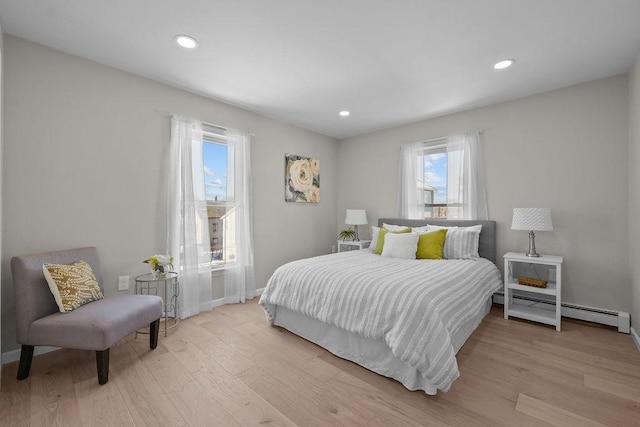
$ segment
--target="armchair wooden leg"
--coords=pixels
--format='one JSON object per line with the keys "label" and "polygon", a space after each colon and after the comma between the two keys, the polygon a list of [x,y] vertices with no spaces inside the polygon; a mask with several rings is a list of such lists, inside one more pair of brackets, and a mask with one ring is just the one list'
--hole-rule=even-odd
{"label": "armchair wooden leg", "polygon": [[18,370],[17,377],[18,380],[22,380],[26,379],[29,375],[34,351],[34,346],[28,345],[22,345]]}
{"label": "armchair wooden leg", "polygon": [[110,348],[102,351],[96,351],[96,357],[98,377],[98,382],[101,386],[108,382],[109,366],[109,360]]}
{"label": "armchair wooden leg", "polygon": [[158,341],[159,332],[159,328],[160,318],[155,321],[150,323],[150,347],[151,349],[155,349],[157,347]]}

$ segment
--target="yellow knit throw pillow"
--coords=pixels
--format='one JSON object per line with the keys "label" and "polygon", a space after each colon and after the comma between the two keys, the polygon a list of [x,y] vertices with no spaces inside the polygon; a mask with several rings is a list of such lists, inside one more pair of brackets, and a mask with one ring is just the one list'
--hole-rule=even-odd
{"label": "yellow knit throw pillow", "polygon": [[69,265],[61,264],[43,264],[43,272],[48,284],[61,313],[69,312],[83,305],[96,300],[102,299],[103,295],[90,265],[86,261],[82,260]]}

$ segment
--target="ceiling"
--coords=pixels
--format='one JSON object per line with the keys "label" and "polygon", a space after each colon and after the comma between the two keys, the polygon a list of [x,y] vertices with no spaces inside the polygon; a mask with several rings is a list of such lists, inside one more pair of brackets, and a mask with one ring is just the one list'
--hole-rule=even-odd
{"label": "ceiling", "polygon": [[[190,91],[339,139],[364,133],[627,72],[640,52],[640,0],[324,0],[320,1],[304,0],[0,0],[0,22],[4,32]],[[175,45],[174,35],[187,33],[199,41],[198,49],[187,51]],[[491,65],[503,58],[515,58],[515,65],[505,70],[495,71]],[[339,117],[339,110],[351,110],[350,117]]]}

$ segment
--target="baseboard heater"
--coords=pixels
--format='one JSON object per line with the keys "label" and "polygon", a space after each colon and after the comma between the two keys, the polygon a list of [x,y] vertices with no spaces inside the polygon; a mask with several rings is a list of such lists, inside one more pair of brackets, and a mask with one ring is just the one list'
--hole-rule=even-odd
{"label": "baseboard heater", "polygon": [[[614,311],[577,305],[575,304],[561,303],[561,315],[565,317],[617,327],[619,332],[630,334],[630,318],[629,313],[620,311]],[[555,302],[531,296],[517,294],[519,295],[512,295],[512,299],[514,304],[534,305],[538,307],[551,310],[555,310]],[[499,304],[504,304],[504,293],[501,291],[494,294],[493,298],[493,302]]]}

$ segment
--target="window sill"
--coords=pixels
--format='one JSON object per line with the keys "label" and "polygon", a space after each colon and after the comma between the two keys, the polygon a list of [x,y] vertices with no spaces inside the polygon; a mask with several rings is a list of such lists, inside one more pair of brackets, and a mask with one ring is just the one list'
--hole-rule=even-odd
{"label": "window sill", "polygon": [[235,267],[235,262],[228,262],[222,265],[215,265],[211,267],[211,271],[212,275],[220,275],[224,273],[227,269]]}

